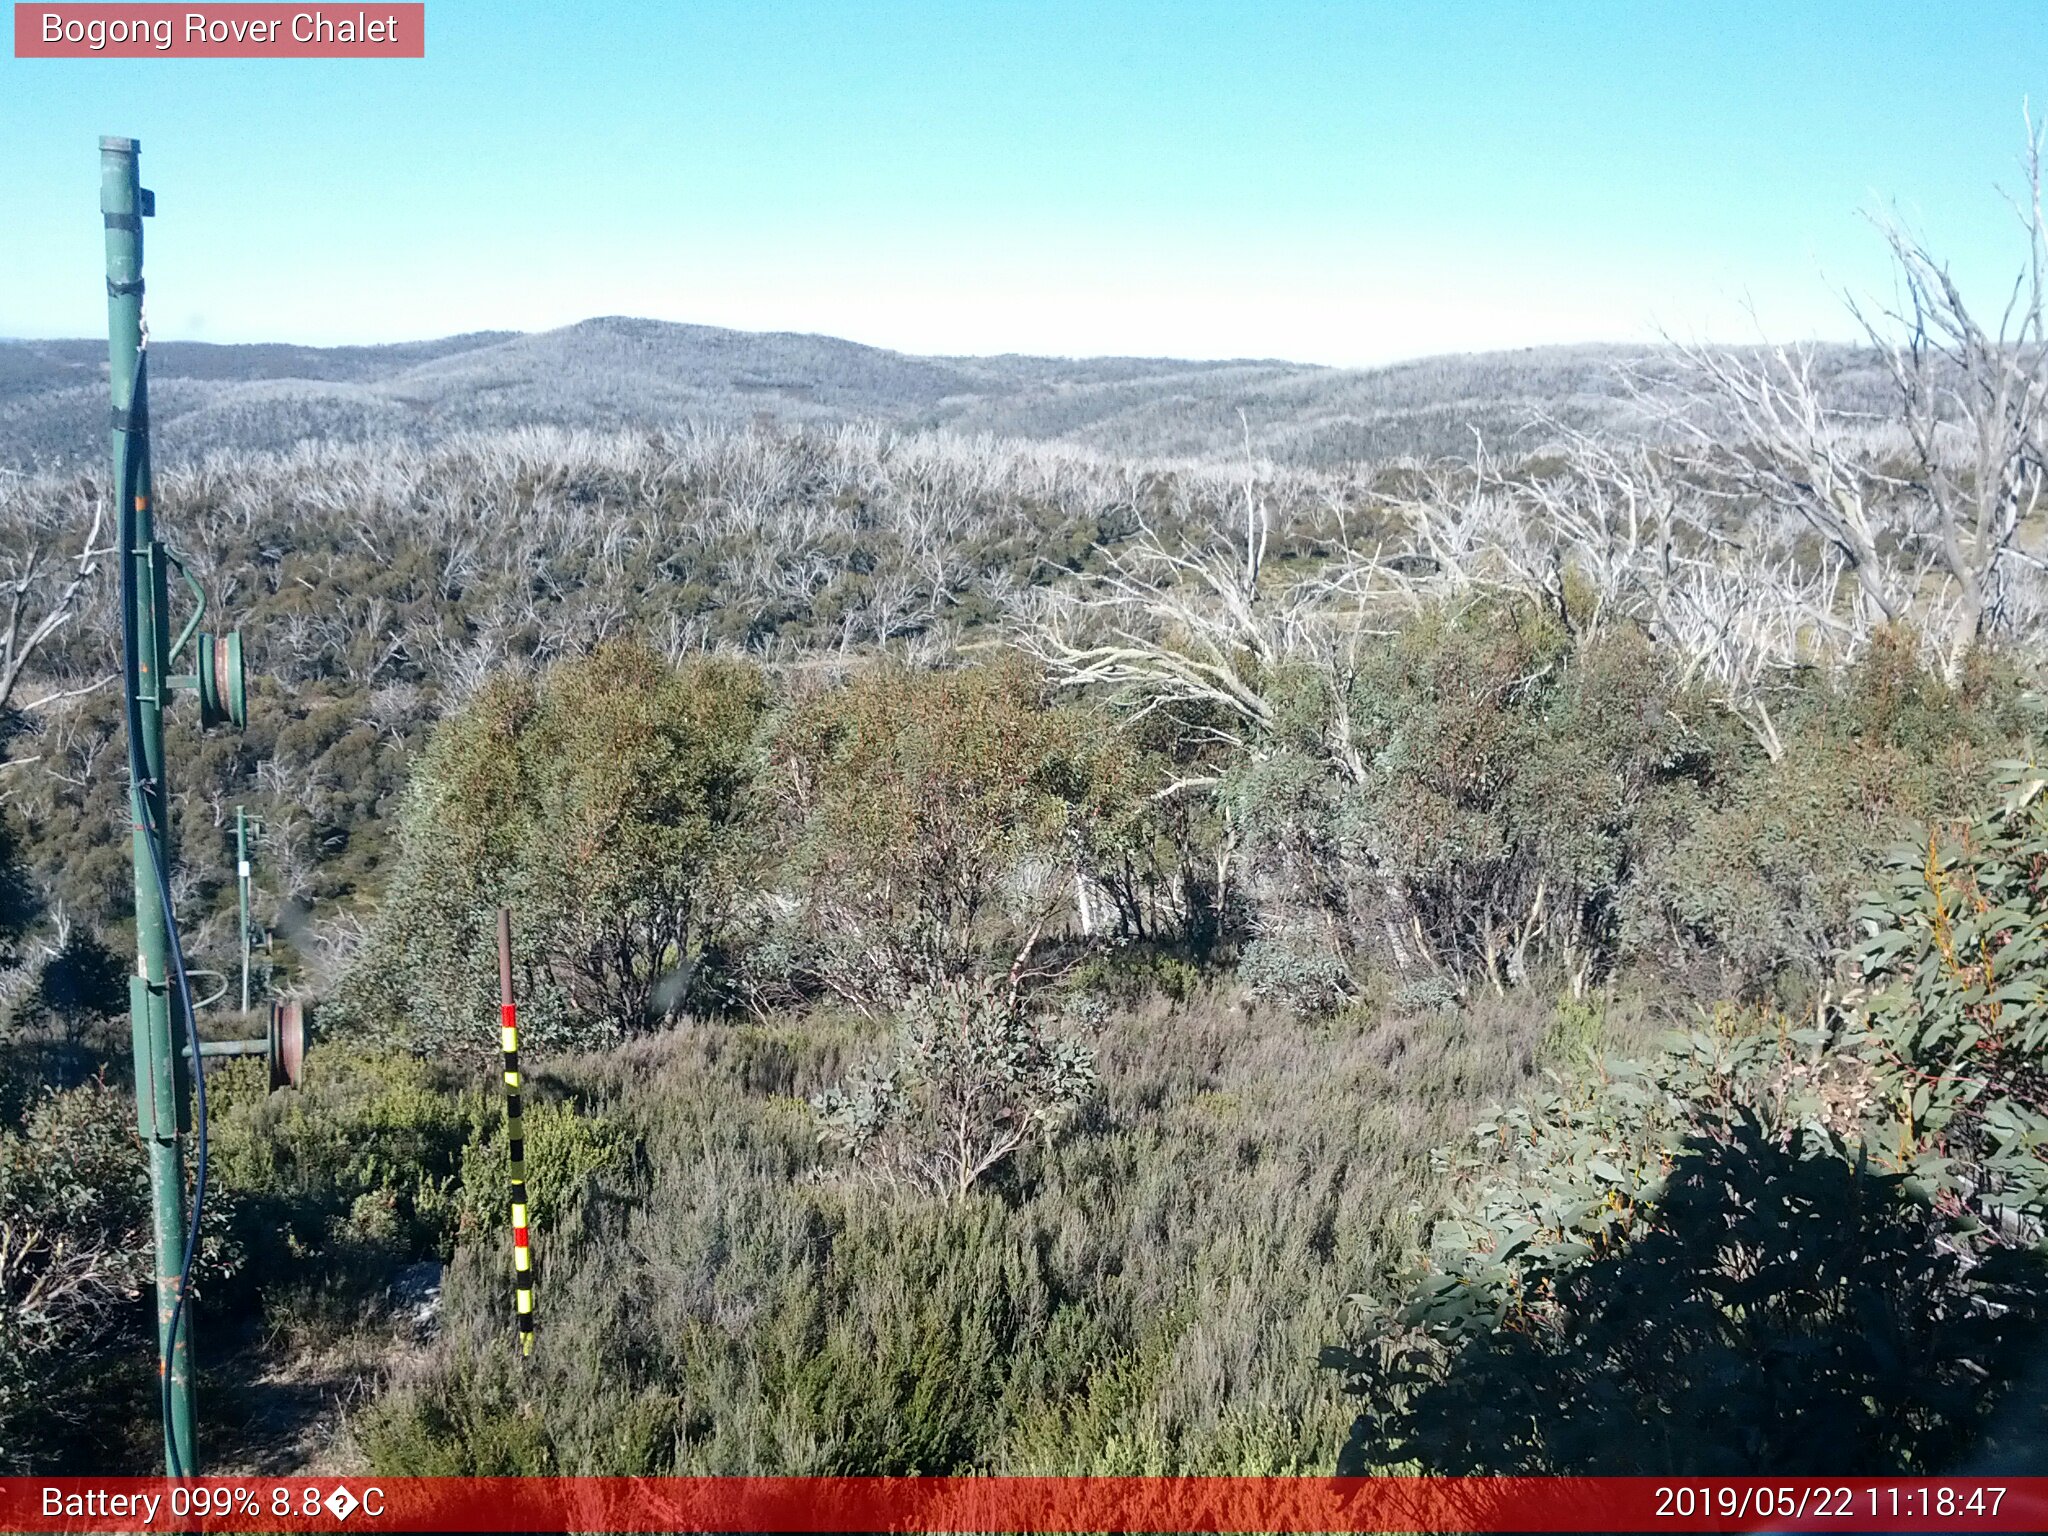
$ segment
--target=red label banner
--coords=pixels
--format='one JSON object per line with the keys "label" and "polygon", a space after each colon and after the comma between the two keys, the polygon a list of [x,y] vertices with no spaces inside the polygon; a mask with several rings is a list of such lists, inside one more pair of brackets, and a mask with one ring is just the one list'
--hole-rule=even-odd
{"label": "red label banner", "polygon": [[38,5],[17,3],[13,8],[16,58],[424,58],[425,4],[294,5],[260,3],[196,5],[91,3]]}
{"label": "red label banner", "polygon": [[0,1530],[22,1532],[206,1531],[351,1532],[1116,1532],[2037,1532],[2048,1529],[2048,1478],[1611,1478],[701,1478],[423,1479],[344,1478],[92,1479],[0,1478]]}

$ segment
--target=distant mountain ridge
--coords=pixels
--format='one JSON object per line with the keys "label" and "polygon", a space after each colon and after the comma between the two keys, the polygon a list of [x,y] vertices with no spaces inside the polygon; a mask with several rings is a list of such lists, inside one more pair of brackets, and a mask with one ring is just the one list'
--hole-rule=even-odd
{"label": "distant mountain ridge", "polygon": [[[830,424],[853,419],[1074,443],[1124,455],[1185,457],[1242,451],[1241,410],[1259,453],[1305,465],[1469,451],[1475,429],[1500,442],[1541,412],[1586,426],[1638,426],[1616,366],[1657,356],[1653,347],[1573,346],[1436,358],[1372,369],[1339,369],[1267,359],[1196,361],[1158,358],[922,357],[809,333],[764,333],[606,316],[544,333],[484,332],[386,346],[321,347],[160,341],[150,348],[151,400],[159,459],[190,458],[216,450],[278,450],[304,438],[429,440],[455,431],[546,424],[580,427],[665,426],[684,420]],[[0,341],[0,462],[17,468],[96,460],[105,450],[105,343],[86,340]]]}

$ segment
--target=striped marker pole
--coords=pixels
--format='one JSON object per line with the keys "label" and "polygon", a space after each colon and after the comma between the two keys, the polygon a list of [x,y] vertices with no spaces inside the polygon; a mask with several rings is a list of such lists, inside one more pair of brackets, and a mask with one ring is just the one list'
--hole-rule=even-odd
{"label": "striped marker pole", "polygon": [[510,908],[498,909],[497,932],[501,1002],[501,1043],[506,1101],[516,1312],[522,1358],[532,1353],[534,1323],[533,1278],[525,1175],[521,1077],[518,1053],[518,1033],[512,979]]}

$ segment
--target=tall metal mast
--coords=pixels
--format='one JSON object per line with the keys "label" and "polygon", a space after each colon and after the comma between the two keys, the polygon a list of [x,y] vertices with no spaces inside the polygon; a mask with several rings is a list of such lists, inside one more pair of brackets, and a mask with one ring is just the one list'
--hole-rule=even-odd
{"label": "tall metal mast", "polygon": [[[170,688],[197,694],[201,727],[246,724],[247,699],[240,632],[216,634],[198,628],[207,608],[202,587],[155,534],[147,398],[147,328],[144,316],[142,219],[154,214],[154,196],[139,185],[137,141],[112,137],[101,139],[101,184],[109,323],[112,463],[116,512],[138,965],[129,986],[138,1125],[148,1158],[157,1264],[159,1359],[167,1468],[174,1477],[198,1474],[187,1285],[200,1231],[185,1207],[182,1136],[191,1130],[186,1091],[198,1110],[196,1201],[203,1202],[207,1164],[203,1061],[209,1056],[268,1053],[274,1085],[298,1082],[304,1047],[304,1010],[294,1003],[274,1017],[268,1041],[200,1042],[172,906],[169,801],[165,782],[163,712]],[[174,569],[190,590],[195,609],[174,641],[169,632],[169,573]],[[195,671],[173,676],[170,668],[192,644]]]}
{"label": "tall metal mast", "polygon": [[139,186],[137,141],[110,137],[101,139],[101,201],[104,220],[110,351],[111,451],[119,525],[127,718],[130,737],[130,794],[138,965],[129,987],[139,1130],[147,1153],[153,1208],[166,1463],[173,1476],[197,1474],[189,1308],[179,1304],[185,1268],[187,1233],[181,1135],[187,1075],[172,1033],[172,988],[160,875],[168,866],[168,801],[164,780],[162,717],[169,665],[167,562],[154,534],[148,431],[141,219],[154,213],[154,197]]}

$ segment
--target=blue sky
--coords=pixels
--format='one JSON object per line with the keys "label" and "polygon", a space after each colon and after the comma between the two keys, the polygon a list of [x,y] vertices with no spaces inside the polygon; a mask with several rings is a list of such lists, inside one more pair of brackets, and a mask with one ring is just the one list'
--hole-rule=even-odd
{"label": "blue sky", "polygon": [[159,207],[148,248],[152,333],[205,340],[382,341],[492,328],[538,329],[614,312],[757,329],[814,330],[914,351],[1279,357],[1351,365],[1465,349],[1673,335],[1728,338],[1848,335],[1839,292],[1882,290],[1887,267],[1862,212],[1895,203],[1992,303],[2020,250],[2000,188],[2016,186],[2022,96],[2048,110],[2048,9],[2037,0],[1954,4],[1352,3],[1070,3],[520,3],[430,0],[424,61],[0,60],[0,336],[96,335],[104,328],[95,143],[103,132],[138,136]]}

